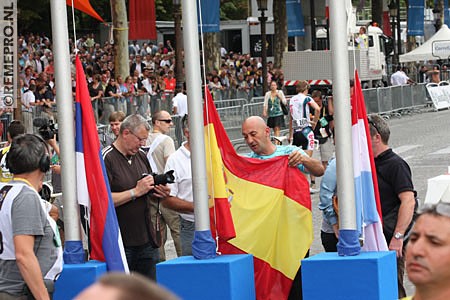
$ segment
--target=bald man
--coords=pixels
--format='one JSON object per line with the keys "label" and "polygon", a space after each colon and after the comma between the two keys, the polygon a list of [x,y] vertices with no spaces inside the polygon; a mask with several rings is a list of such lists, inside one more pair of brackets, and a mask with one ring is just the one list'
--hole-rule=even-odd
{"label": "bald man", "polygon": [[290,145],[285,146],[281,145],[275,145],[270,138],[270,129],[262,118],[258,116],[251,116],[245,120],[242,126],[242,134],[247,144],[253,152],[249,154],[250,157],[262,159],[267,159],[278,156],[285,155],[289,155],[289,165],[298,167],[302,172],[311,174],[315,176],[322,176],[324,173],[324,168],[319,160],[309,157],[301,148]]}

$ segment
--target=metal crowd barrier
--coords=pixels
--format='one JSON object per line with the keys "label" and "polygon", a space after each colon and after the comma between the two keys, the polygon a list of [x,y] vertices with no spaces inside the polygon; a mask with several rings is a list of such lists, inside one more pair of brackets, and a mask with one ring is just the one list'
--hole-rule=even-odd
{"label": "metal crowd barrier", "polygon": [[426,106],[428,103],[426,88],[425,84],[418,84],[414,85],[407,85],[367,89],[363,90],[364,97],[366,105],[367,113],[371,114],[392,115],[400,116],[400,115],[417,111]]}

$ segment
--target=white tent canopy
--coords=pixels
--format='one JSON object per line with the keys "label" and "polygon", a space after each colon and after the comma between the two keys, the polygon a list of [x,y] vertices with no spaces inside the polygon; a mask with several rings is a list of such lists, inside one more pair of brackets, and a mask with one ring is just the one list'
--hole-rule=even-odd
{"label": "white tent canopy", "polygon": [[401,63],[407,62],[418,61],[434,60],[443,59],[448,59],[450,55],[450,30],[447,25],[443,24],[439,31],[435,33],[432,37],[419,47],[405,54],[398,56]]}

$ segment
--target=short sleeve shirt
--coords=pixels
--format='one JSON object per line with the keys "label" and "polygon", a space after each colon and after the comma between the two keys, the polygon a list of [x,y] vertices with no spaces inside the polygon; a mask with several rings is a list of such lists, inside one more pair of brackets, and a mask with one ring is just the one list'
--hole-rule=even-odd
{"label": "short sleeve shirt", "polygon": [[[278,145],[277,144],[275,152],[269,155],[259,155],[253,152],[247,155],[248,157],[262,159],[268,159],[279,156],[288,155],[293,152],[295,151],[299,151],[302,155],[308,155],[301,148],[294,146],[290,145],[286,146],[282,145]],[[298,169],[304,173],[306,173],[306,170],[303,164],[301,164],[297,166]]]}

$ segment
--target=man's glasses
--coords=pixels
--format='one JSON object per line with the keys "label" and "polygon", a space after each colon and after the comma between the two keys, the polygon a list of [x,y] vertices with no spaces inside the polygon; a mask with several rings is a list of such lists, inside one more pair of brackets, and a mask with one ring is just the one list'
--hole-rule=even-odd
{"label": "man's glasses", "polygon": [[162,120],[157,120],[163,122],[164,122],[168,124],[172,123],[172,119],[160,119]]}
{"label": "man's glasses", "polygon": [[136,137],[139,141],[141,144],[141,142],[145,142],[147,139],[147,137],[143,138],[141,138],[137,135],[131,131],[129,132]]}
{"label": "man's glasses", "polygon": [[448,217],[450,217],[450,203],[438,202],[440,203],[436,204],[436,212],[441,215]]}

